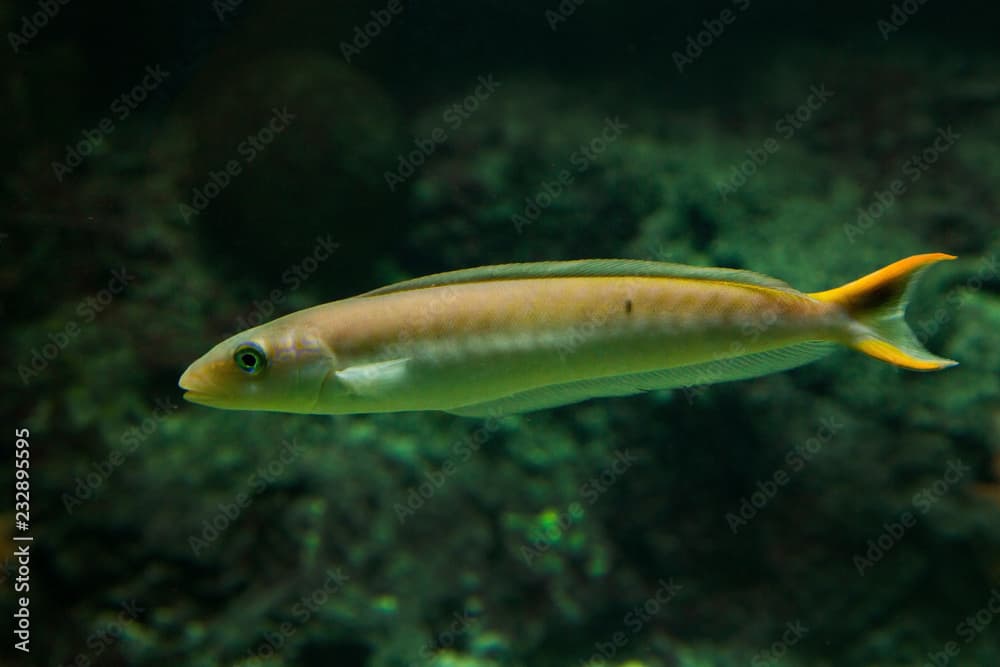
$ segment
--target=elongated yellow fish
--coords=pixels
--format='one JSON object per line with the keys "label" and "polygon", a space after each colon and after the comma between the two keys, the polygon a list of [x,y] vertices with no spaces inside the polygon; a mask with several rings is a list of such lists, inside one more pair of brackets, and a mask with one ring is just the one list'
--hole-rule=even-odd
{"label": "elongated yellow fish", "polygon": [[193,363],[179,379],[187,400],[217,408],[323,414],[442,410],[466,416],[504,415],[567,404],[591,398],[742,379],[792,368],[822,357],[837,343],[901,367],[922,371],[939,370],[957,363],[928,353],[904,321],[904,309],[915,277],[930,264],[955,257],[937,253],[911,256],[836,289],[807,295],[778,280],[747,271],[632,260],[589,260],[489,266],[418,278],[288,315],[228,338]]}

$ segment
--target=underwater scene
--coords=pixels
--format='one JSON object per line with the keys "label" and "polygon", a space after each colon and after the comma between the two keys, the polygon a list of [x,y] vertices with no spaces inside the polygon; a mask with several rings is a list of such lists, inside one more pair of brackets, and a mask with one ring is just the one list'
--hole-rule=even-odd
{"label": "underwater scene", "polygon": [[62,667],[473,667],[1000,666],[1000,13],[992,6],[922,0],[850,3],[368,0],[182,0],[176,3],[1,0],[0,313],[6,340],[0,518],[0,665]]}

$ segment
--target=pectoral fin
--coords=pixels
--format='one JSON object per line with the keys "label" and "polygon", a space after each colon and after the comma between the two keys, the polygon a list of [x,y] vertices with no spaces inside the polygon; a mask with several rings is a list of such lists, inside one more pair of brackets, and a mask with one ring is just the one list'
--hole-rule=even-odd
{"label": "pectoral fin", "polygon": [[400,358],[349,367],[335,372],[336,376],[348,389],[353,395],[368,397],[378,397],[399,384],[405,380],[408,368],[409,358]]}

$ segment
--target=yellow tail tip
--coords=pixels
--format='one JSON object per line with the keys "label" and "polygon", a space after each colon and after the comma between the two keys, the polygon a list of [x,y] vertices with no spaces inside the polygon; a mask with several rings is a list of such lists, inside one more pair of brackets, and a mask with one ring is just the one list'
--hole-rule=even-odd
{"label": "yellow tail tip", "polygon": [[851,282],[833,289],[809,294],[813,298],[823,301],[839,302],[847,307],[875,290],[892,284],[902,279],[908,282],[916,272],[923,268],[938,262],[957,259],[956,256],[944,253],[926,253],[908,257],[897,261],[885,267]]}
{"label": "yellow tail tip", "polygon": [[898,347],[887,341],[875,338],[867,338],[852,344],[855,349],[879,360],[901,367],[917,371],[939,371],[959,364],[959,362],[953,360],[941,358],[919,358],[905,352]]}
{"label": "yellow tail tip", "polygon": [[953,255],[942,253],[926,253],[905,258],[876,271],[837,288],[808,295],[817,300],[839,304],[852,319],[849,330],[847,343],[852,347],[874,358],[908,369],[920,371],[936,371],[956,365],[955,361],[936,356],[927,350],[905,321],[904,314],[910,294],[917,278],[924,269],[937,262],[957,259]]}

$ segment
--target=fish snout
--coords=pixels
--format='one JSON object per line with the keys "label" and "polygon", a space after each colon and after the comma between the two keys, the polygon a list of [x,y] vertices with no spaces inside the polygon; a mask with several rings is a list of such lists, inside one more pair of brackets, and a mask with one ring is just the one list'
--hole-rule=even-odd
{"label": "fish snout", "polygon": [[206,405],[213,399],[221,398],[222,393],[221,389],[213,379],[215,375],[211,364],[195,362],[188,367],[179,379],[178,384],[185,391],[183,398],[191,402]]}

